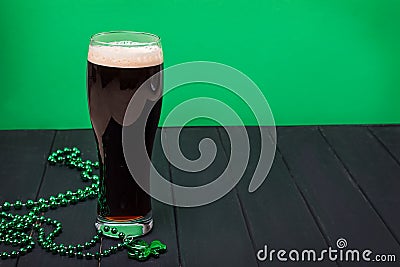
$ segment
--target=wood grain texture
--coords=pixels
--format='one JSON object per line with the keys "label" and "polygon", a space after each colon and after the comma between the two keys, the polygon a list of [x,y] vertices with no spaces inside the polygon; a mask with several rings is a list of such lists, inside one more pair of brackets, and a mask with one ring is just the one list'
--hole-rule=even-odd
{"label": "wood grain texture", "polygon": [[[49,254],[37,246],[32,253],[15,260],[0,261],[0,266],[129,266],[333,266],[361,266],[359,262],[287,263],[257,261],[255,253],[265,245],[277,249],[305,248],[324,249],[329,245],[336,249],[336,240],[341,237],[346,238],[350,248],[370,249],[377,253],[392,253],[400,257],[400,220],[398,209],[400,202],[400,138],[399,126],[326,126],[322,127],[305,126],[301,127],[278,127],[278,150],[271,170],[263,185],[256,192],[249,194],[247,189],[257,163],[260,141],[256,127],[248,127],[251,149],[249,165],[242,179],[235,188],[220,200],[205,206],[194,208],[176,208],[153,200],[153,213],[155,224],[153,231],[142,238],[148,241],[159,239],[168,244],[168,252],[157,259],[141,262],[128,259],[126,251],[98,261],[80,260]],[[92,130],[73,130],[66,131],[0,131],[0,177],[2,183],[0,189],[0,201],[24,200],[50,196],[69,189],[77,189],[86,185],[80,180],[78,172],[64,167],[48,166],[46,160],[50,151],[67,146],[78,146],[86,159],[97,160],[97,152]],[[182,185],[196,186],[210,182],[219,176],[227,166],[230,153],[228,139],[224,130],[213,127],[188,127],[183,129],[179,140],[182,153],[189,159],[197,159],[200,155],[198,147],[200,140],[211,137],[217,148],[216,158],[209,167],[198,173],[185,172],[168,163],[160,144],[160,130],[157,134],[153,155],[153,162],[157,169],[165,178]],[[89,200],[70,207],[48,211],[45,215],[63,222],[63,232],[55,241],[59,243],[74,244],[86,242],[95,234],[96,200]],[[107,248],[116,241],[104,237],[101,243],[94,250]],[[170,136],[177,129],[168,127],[164,134]],[[398,263],[384,263],[384,266],[397,266]],[[383,266],[371,263],[365,266]],[[167,153],[172,149],[167,145]],[[1,252],[4,246],[0,245]]]}
{"label": "wood grain texture", "polygon": [[[325,249],[328,245],[316,222],[303,197],[298,190],[296,185],[284,163],[282,157],[279,152],[276,152],[274,161],[270,171],[264,183],[253,193],[248,193],[248,188],[249,184],[259,160],[261,136],[258,127],[246,127],[250,143],[250,156],[246,171],[236,187],[236,197],[240,200],[242,211],[246,220],[254,246],[254,251],[257,251],[267,245],[269,249],[296,249],[300,250],[304,249],[313,248],[319,250]],[[274,262],[267,260],[259,264],[263,266],[337,266],[337,263],[328,261],[312,263],[306,262],[280,262],[275,258]],[[231,151],[229,138],[226,131],[222,127],[218,128],[224,148],[228,159],[232,153],[244,154],[244,151]],[[238,131],[238,127],[229,127],[230,132]]]}
{"label": "wood grain texture", "polygon": [[400,125],[391,125],[385,126],[372,126],[368,127],[369,129],[372,133],[384,147],[388,152],[388,153],[394,157],[399,164],[400,164]]}
{"label": "wood grain texture", "polygon": [[[46,162],[48,154],[51,148],[55,133],[55,131],[0,131],[0,179],[1,183],[0,190],[0,202],[9,201],[35,199],[46,167]],[[9,259],[8,261],[0,260],[0,266],[15,266],[18,259]],[[10,247],[0,244],[0,251],[10,251]]]}
{"label": "wood grain texture", "polygon": [[[363,249],[368,248],[377,253],[391,252],[400,255],[400,247],[393,236],[381,220],[376,210],[370,204],[341,162],[335,155],[331,148],[320,133],[317,127],[283,127],[278,129],[278,146],[302,193],[310,204],[311,209],[318,219],[324,233],[328,238],[330,246],[336,247],[337,238],[346,238],[349,247]],[[341,262],[340,266],[359,266],[358,262]],[[388,266],[398,266],[394,263],[384,263]],[[354,149],[350,145],[349,150]]]}
{"label": "wood grain texture", "polygon": [[[204,206],[188,208],[176,208],[179,244],[182,262],[182,266],[257,266],[256,256],[253,247],[239,203],[233,190],[222,198],[214,202]],[[223,147],[215,127],[189,127],[183,129],[180,135],[180,146],[183,154],[189,159],[197,159],[200,155],[198,148],[199,142],[205,138],[211,138],[215,143],[218,151],[216,157],[210,166],[204,170],[199,172],[189,172],[181,170],[171,165],[171,173],[173,182],[177,184],[188,186],[196,186],[207,183],[215,179],[223,172],[227,162],[223,152]],[[168,129],[167,135],[172,134],[173,130]],[[168,152],[168,142],[167,144],[167,154]]]}
{"label": "wood grain texture", "polygon": [[[59,244],[70,245],[81,244],[90,240],[92,236],[96,233],[94,225],[96,214],[96,199],[90,200],[65,207],[61,207],[55,210],[50,210],[43,215],[60,221],[63,226],[63,232],[54,240]],[[64,192],[68,190],[74,191],[90,184],[89,182],[85,183],[81,181],[79,172],[74,169],[72,170],[64,166],[49,166],[46,171],[38,196],[47,198],[60,192]],[[81,150],[83,159],[97,160],[97,152],[93,134],[91,130],[75,130],[73,131],[58,131],[54,143],[53,150],[66,147],[71,147],[76,146]],[[31,253],[19,259],[18,266],[24,266],[31,267],[33,262],[37,266],[98,266],[97,260],[90,260],[71,258],[67,256],[53,255],[45,251],[38,246]],[[100,249],[98,245],[93,251]]]}
{"label": "wood grain texture", "polygon": [[400,215],[399,211],[400,203],[400,166],[374,136],[369,132],[367,127],[353,126],[326,126],[321,128],[322,133],[349,173],[381,218],[384,223],[396,238],[398,245],[400,238]]}

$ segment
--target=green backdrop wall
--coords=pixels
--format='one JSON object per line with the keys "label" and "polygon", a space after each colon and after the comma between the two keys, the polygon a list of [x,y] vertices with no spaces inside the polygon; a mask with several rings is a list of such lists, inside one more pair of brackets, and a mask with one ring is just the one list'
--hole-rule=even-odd
{"label": "green backdrop wall", "polygon": [[[166,67],[186,61],[200,60],[215,61],[230,65],[244,72],[259,85],[268,100],[277,125],[331,124],[400,123],[399,103],[400,95],[400,0],[275,0],[253,1],[213,0],[194,1],[182,0],[108,0],[6,1],[0,0],[1,61],[0,66],[0,97],[1,129],[61,128],[85,128],[90,127],[86,98],[86,57],[89,37],[96,32],[115,30],[132,30],[154,32],[162,37]],[[236,110],[248,126],[256,123],[248,108],[239,100],[221,88],[199,84],[189,86],[184,86],[164,99],[163,117],[176,105],[188,98],[199,96],[213,97],[222,100]],[[190,125],[208,125],[213,123],[208,120],[196,119]]]}

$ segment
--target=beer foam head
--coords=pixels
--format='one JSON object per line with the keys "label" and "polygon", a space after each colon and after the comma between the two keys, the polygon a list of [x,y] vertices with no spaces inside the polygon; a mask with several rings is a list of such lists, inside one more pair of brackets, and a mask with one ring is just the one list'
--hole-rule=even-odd
{"label": "beer foam head", "polygon": [[[128,41],[121,41],[117,42],[109,42],[106,46],[94,45],[89,45],[88,60],[89,61],[95,64],[112,67],[129,68],[133,68],[148,67],[158,65],[163,63],[163,57],[162,50],[159,46],[155,45],[150,45],[144,46],[139,43]],[[134,46],[137,44],[139,46]]]}

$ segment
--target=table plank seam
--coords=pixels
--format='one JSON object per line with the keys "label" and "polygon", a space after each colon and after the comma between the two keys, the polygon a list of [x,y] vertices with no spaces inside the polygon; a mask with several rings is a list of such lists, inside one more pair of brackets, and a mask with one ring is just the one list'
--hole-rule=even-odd
{"label": "table plank seam", "polygon": [[[250,225],[247,213],[245,212],[243,204],[241,199],[240,198],[238,190],[236,186],[234,188],[235,193],[235,197],[237,201],[240,208],[241,213],[244,219],[245,224],[247,233],[250,239],[254,253],[255,253],[256,249],[256,246],[255,239],[252,232],[250,228]],[[218,126],[216,129],[219,139],[222,145],[223,142],[222,136],[220,132],[220,128]],[[229,160],[228,158],[228,154],[225,148],[225,146],[221,145],[222,149],[224,155],[227,160]],[[257,266],[260,266],[260,264],[258,260],[256,258]]]}
{"label": "table plank seam", "polygon": [[[179,267],[183,266],[182,265],[181,247],[180,244],[178,233],[178,229],[177,208],[174,204],[173,209],[175,231],[175,235],[177,244],[177,251]],[[171,165],[169,161],[167,159],[168,168],[168,172],[171,184],[172,182],[173,184],[172,172]],[[174,191],[171,187],[172,191],[172,193],[171,191],[173,203],[175,203],[175,196]],[[160,134],[164,135],[165,138],[166,136],[166,132],[162,130]],[[168,150],[168,144],[166,144],[166,148],[164,149]],[[162,149],[161,149],[163,153],[165,153],[167,152]],[[162,136],[161,138],[161,143],[162,141]]]}
{"label": "table plank seam", "polygon": [[[38,199],[39,195],[44,179],[48,166],[47,159],[44,164],[44,166],[43,171],[41,175],[41,179],[36,193],[35,200],[36,202]],[[55,130],[53,135],[51,143],[49,149],[48,153],[49,155],[52,151],[56,137],[58,131],[56,130]],[[15,267],[17,267],[19,263],[20,257],[20,255],[18,255],[16,260]],[[34,234],[33,233],[33,230],[31,230],[30,235]]]}
{"label": "table plank seam", "polygon": [[[327,247],[329,246],[333,247],[334,242],[330,239],[328,234],[323,223],[318,216],[314,210],[312,206],[308,201],[301,188],[298,184],[292,171],[287,161],[281,152],[278,146],[276,148],[276,152],[280,154],[283,162],[286,168],[287,169],[295,187],[304,203],[307,209],[314,221],[317,227],[320,232]],[[335,262],[337,266],[341,266],[337,260],[335,260]]]}
{"label": "table plank seam", "polygon": [[[176,235],[176,239],[178,251],[177,250],[179,266],[181,267],[182,266],[181,255],[181,249],[178,234],[178,228],[177,211],[177,207],[175,206],[173,206],[174,222]],[[170,177],[172,177],[172,173],[170,164],[168,162],[168,170]],[[172,197],[174,202],[175,202],[174,191],[172,191]]]}
{"label": "table plank seam", "polygon": [[375,134],[374,130],[369,126],[368,125],[367,129],[369,132],[378,142],[392,158],[393,158],[396,163],[400,166],[400,159],[397,158],[392,152],[389,148],[379,136]]}
{"label": "table plank seam", "polygon": [[[37,202],[44,180],[45,174],[48,168],[49,163],[48,165],[47,160],[46,162],[43,171],[40,183],[38,187],[37,193],[35,199]],[[57,129],[54,133],[53,137],[48,154],[50,154],[52,152],[56,137],[56,136],[58,132]]]}
{"label": "table plank seam", "polygon": [[320,126],[318,126],[318,131],[321,135],[334,155],[334,156],[340,163],[340,165],[344,170],[347,174],[347,177],[349,180],[361,195],[367,204],[372,209],[386,229],[387,229],[394,239],[400,247],[400,243],[399,239],[391,228],[386,222],[375,206],[370,199],[367,194],[362,188],[357,181],[347,166],[343,161],[337,152],[328,140],[324,133],[323,132]]}

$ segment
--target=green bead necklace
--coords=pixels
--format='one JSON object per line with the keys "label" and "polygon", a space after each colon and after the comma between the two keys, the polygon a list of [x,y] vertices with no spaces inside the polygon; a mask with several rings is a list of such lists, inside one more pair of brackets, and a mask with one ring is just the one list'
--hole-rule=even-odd
{"label": "green bead necklace", "polygon": [[[41,212],[45,212],[49,210],[76,204],[87,199],[93,199],[97,197],[99,189],[99,177],[93,173],[93,169],[99,169],[99,163],[88,160],[84,161],[81,157],[81,153],[78,148],[66,148],[55,151],[48,158],[49,165],[65,165],[72,169],[77,169],[80,173],[81,178],[83,182],[92,181],[91,185],[73,192],[69,190],[64,193],[60,193],[56,196],[51,196],[47,199],[41,198],[37,201],[32,200],[28,200],[24,203],[18,200],[12,203],[6,201],[0,207],[0,243],[20,248],[9,252],[0,252],[0,258],[4,260],[24,255],[32,251],[36,244],[48,252],[54,254],[80,259],[99,259],[103,257],[107,257],[124,249],[128,250],[128,257],[134,259],[142,261],[147,259],[151,256],[157,257],[166,251],[166,245],[156,239],[149,244],[143,240],[136,239],[132,236],[119,232],[117,228],[105,226],[102,230],[98,230],[91,240],[83,244],[71,245],[57,244],[54,240],[62,231],[62,226],[61,222],[40,215]],[[123,241],[114,246],[111,246],[101,252],[84,252],[95,246],[100,240],[103,231],[107,232],[110,231],[118,236]],[[29,212],[23,215],[15,214],[10,212],[12,208],[17,211],[26,208]],[[53,230],[46,235],[43,225],[53,226]],[[36,242],[30,233],[33,229],[37,234]]]}

